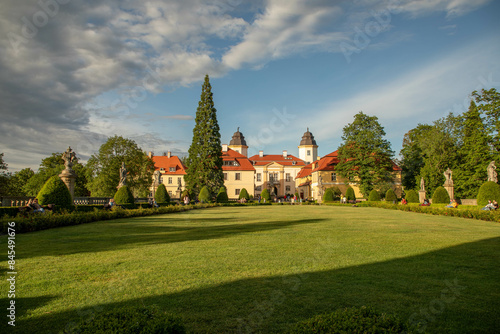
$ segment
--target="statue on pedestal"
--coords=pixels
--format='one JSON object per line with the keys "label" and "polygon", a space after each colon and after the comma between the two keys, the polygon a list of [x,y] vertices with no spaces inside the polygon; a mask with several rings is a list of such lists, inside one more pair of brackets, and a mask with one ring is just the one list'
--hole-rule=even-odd
{"label": "statue on pedestal", "polygon": [[124,162],[122,162],[122,165],[120,169],[120,179],[118,187],[121,187],[126,185],[127,171],[126,167]]}
{"label": "statue on pedestal", "polygon": [[444,186],[452,186],[453,184],[452,176],[452,172],[450,168],[449,168],[444,172],[445,180]]}
{"label": "statue on pedestal", "polygon": [[65,169],[71,172],[73,172],[72,168],[73,164],[73,161],[76,160],[76,156],[75,152],[72,151],[71,147],[67,147],[69,148],[63,153],[62,158],[64,160],[65,164]]}
{"label": "statue on pedestal", "polygon": [[421,177],[420,186],[420,191],[425,191],[425,186],[424,179],[425,178]]}
{"label": "statue on pedestal", "polygon": [[487,168],[488,180],[493,182],[498,183],[498,179],[497,177],[495,161],[491,161]]}

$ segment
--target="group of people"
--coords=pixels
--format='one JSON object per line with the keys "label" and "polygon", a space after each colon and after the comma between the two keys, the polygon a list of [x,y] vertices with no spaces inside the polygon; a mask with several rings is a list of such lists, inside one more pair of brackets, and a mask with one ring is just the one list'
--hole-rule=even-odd
{"label": "group of people", "polygon": [[499,206],[498,202],[496,200],[490,201],[492,200],[489,200],[487,205],[481,209],[483,210],[487,210],[491,211],[493,210],[497,210]]}
{"label": "group of people", "polygon": [[43,213],[47,210],[51,211],[52,209],[53,211],[54,206],[53,204],[49,204],[45,207],[42,207],[39,203],[37,198],[35,198],[29,200],[25,208],[27,211],[35,213]]}

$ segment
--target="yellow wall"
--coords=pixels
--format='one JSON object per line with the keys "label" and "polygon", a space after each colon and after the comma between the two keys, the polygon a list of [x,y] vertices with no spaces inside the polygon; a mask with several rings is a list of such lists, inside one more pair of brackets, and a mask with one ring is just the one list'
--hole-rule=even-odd
{"label": "yellow wall", "polygon": [[[255,196],[254,189],[254,177],[255,171],[224,171],[224,173],[227,173],[227,180],[224,180],[224,184],[227,190],[228,198],[231,199],[238,199],[239,195],[236,195],[235,192],[236,189],[241,189],[245,188],[250,196]],[[235,180],[236,173],[240,173],[241,179],[239,180]]]}

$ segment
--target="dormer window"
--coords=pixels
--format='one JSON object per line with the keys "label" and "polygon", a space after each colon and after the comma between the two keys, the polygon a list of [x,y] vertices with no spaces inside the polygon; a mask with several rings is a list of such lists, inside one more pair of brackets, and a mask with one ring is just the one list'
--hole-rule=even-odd
{"label": "dormer window", "polygon": [[163,172],[166,170],[164,168],[160,168],[160,171]]}
{"label": "dormer window", "polygon": [[169,170],[169,172],[175,172],[176,171],[176,167],[170,167]]}

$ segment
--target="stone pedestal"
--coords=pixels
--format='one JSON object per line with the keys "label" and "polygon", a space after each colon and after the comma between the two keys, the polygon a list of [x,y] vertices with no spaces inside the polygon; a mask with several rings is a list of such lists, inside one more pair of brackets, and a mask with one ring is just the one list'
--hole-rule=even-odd
{"label": "stone pedestal", "polygon": [[72,199],[74,198],[75,183],[76,179],[76,175],[73,171],[69,171],[66,169],[62,171],[62,172],[59,176],[62,181],[64,182],[68,189],[71,195]]}
{"label": "stone pedestal", "polygon": [[454,188],[453,184],[449,185],[444,184],[446,185],[442,186],[445,188],[449,195],[450,199],[450,200],[454,199]]}
{"label": "stone pedestal", "polygon": [[419,202],[422,203],[423,203],[426,197],[426,193],[425,190],[420,190],[419,193]]}

